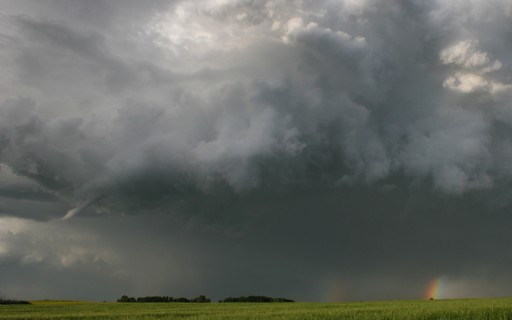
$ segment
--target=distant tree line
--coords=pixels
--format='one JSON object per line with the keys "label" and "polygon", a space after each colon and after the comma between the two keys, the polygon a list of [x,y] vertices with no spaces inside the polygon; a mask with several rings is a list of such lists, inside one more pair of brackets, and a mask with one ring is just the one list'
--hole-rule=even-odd
{"label": "distant tree line", "polygon": [[31,304],[30,302],[22,300],[18,300],[6,299],[0,298],[0,305],[15,304]]}
{"label": "distant tree line", "polygon": [[242,296],[240,297],[229,297],[219,301],[220,302],[266,302],[264,303],[273,302],[293,302],[295,301],[289,299],[283,298],[276,298],[264,296]]}
{"label": "distant tree line", "polygon": [[129,297],[124,295],[116,302],[126,302],[130,303],[139,302],[181,302],[204,303],[208,303],[212,301],[205,296],[201,295],[195,298],[191,299],[183,298],[185,297],[174,298],[170,296],[153,296],[139,297],[137,298],[133,297]]}
{"label": "distant tree line", "polygon": [[[139,297],[137,298],[124,295],[116,302],[133,303],[158,302],[171,302],[210,303],[212,300],[203,295],[197,297],[192,299],[188,299],[183,297],[178,298],[174,298],[170,296],[153,296]],[[222,303],[237,302],[255,302],[259,303],[280,302],[295,302],[289,299],[283,298],[278,298],[263,296],[241,296],[239,297],[228,297],[218,301]]]}

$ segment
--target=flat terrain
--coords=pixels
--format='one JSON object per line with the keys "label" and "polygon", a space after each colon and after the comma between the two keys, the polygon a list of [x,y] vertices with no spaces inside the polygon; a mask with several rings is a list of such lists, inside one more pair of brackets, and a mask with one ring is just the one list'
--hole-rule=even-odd
{"label": "flat terrain", "polygon": [[512,298],[505,299],[474,299],[452,300],[415,301],[358,302],[354,303],[209,303],[205,304],[191,303],[103,303],[60,301],[34,301],[32,305],[0,305],[0,319],[121,319],[125,320],[136,319],[192,319],[196,320],[219,319],[277,319],[281,320],[294,319],[392,319],[397,320],[404,319],[484,319],[488,320],[499,319],[512,319]]}

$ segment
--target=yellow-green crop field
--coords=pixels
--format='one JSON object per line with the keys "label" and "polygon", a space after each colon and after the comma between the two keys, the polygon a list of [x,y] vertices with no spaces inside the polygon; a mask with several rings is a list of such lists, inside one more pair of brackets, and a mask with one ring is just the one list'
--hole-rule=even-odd
{"label": "yellow-green crop field", "polygon": [[0,305],[0,319],[117,319],[121,320],[142,319],[192,319],[196,320],[237,319],[302,320],[323,319],[391,319],[395,320],[408,319],[483,319],[487,320],[502,319],[512,319],[512,298],[504,299],[473,299],[451,300],[415,301],[357,302],[351,303],[198,303],[104,303],[61,301],[35,301],[30,305]]}

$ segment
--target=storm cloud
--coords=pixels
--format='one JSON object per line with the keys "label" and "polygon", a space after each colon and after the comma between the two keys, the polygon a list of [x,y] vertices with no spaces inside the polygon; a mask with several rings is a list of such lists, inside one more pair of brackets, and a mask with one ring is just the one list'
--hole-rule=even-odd
{"label": "storm cloud", "polygon": [[[0,255],[0,290],[6,294],[33,297],[56,295],[93,299],[112,299],[122,294],[223,295],[268,294],[306,300],[421,298],[429,280],[440,276],[451,280],[447,296],[511,295],[504,284],[512,258],[507,252],[510,199],[508,192],[512,173],[512,88],[511,65],[512,5],[505,1],[306,1],[127,1],[4,0],[0,12]],[[36,277],[39,288],[30,287],[20,268]],[[155,273],[145,274],[139,261],[150,261]],[[62,279],[51,285],[62,274],[74,281],[75,290]]]}

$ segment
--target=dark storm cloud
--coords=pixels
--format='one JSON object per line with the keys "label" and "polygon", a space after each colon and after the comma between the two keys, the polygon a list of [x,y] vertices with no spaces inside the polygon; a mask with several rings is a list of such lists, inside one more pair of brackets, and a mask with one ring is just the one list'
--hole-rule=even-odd
{"label": "dark storm cloud", "polygon": [[[0,58],[2,62],[0,106],[0,215],[6,219],[0,232],[0,260],[12,271],[20,264],[37,274],[42,266],[93,279],[96,273],[111,286],[135,295],[163,293],[170,288],[206,290],[210,295],[269,294],[316,300],[421,296],[426,282],[439,275],[451,276],[453,295],[504,294],[506,289],[487,290],[507,276],[510,256],[502,253],[508,237],[501,226],[509,224],[511,159],[511,125],[510,29],[511,6],[505,1],[294,1],[44,1],[5,1],[0,17]],[[99,238],[92,244],[72,235],[80,227]],[[141,275],[139,261],[154,261],[155,275]],[[30,230],[40,230],[41,242],[27,241]],[[153,233],[153,237],[135,245],[130,238]],[[8,283],[9,290],[22,293],[13,281]],[[96,248],[102,245],[110,250],[108,255]],[[91,223],[96,212],[105,215]],[[61,237],[47,237],[58,229]],[[66,216],[66,221],[49,220]]]}

